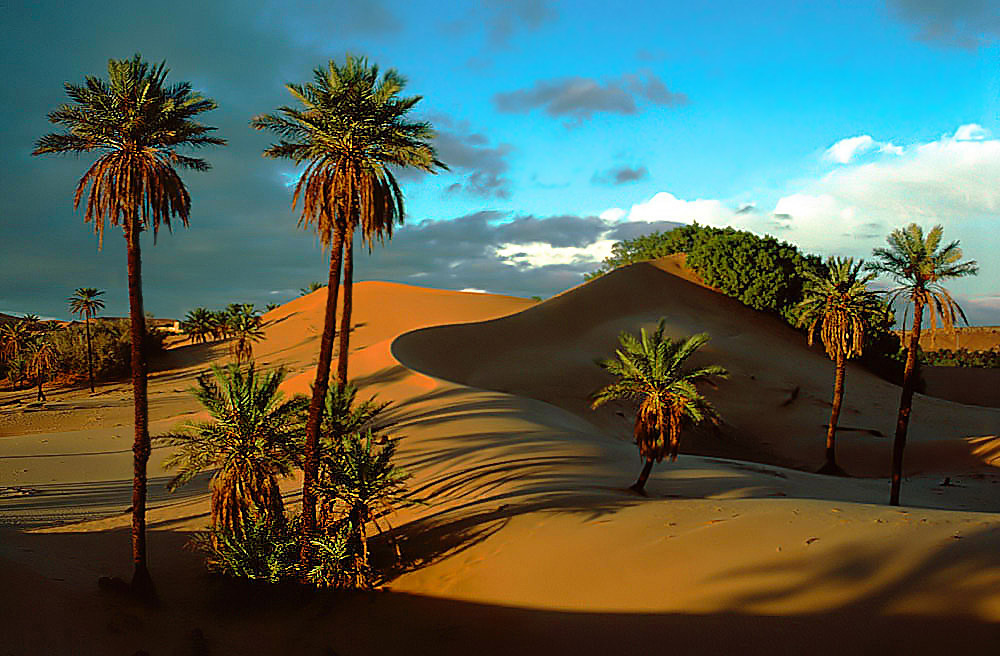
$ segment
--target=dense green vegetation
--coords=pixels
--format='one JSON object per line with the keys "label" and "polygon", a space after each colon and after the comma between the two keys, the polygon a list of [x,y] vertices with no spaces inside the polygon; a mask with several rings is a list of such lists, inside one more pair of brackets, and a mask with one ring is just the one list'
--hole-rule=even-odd
{"label": "dense green vegetation", "polygon": [[790,323],[796,322],[795,306],[800,302],[806,272],[824,277],[825,266],[819,256],[802,254],[795,246],[768,236],[760,237],[752,233],[731,228],[714,228],[694,223],[666,232],[657,232],[614,244],[611,256],[589,277],[595,277],[620,266],[685,252],[687,265],[699,274],[706,283],[754,309],[776,313]]}
{"label": "dense green vegetation", "polygon": [[925,351],[921,349],[918,353],[920,363],[928,366],[951,367],[992,368],[1000,368],[1000,351],[990,350],[971,351],[961,348],[957,350],[945,349],[934,351]]}
{"label": "dense green vegetation", "polygon": [[[37,384],[39,378],[31,364],[33,350],[43,342],[51,347],[51,365],[46,367],[43,375],[46,379],[73,384],[88,377],[88,349],[87,326],[76,323],[54,328],[52,323],[36,323],[30,327],[28,321],[6,323],[0,331],[0,378],[6,377],[9,385],[17,389],[26,384]],[[90,320],[89,328],[94,380],[119,380],[131,371],[131,345],[130,322],[126,319]],[[166,335],[147,325],[143,348],[147,358],[162,352]]]}

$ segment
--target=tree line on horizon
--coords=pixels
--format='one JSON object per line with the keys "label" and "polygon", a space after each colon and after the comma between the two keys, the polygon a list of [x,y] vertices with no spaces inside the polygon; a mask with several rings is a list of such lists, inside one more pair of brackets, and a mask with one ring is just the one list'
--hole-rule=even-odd
{"label": "tree line on horizon", "polygon": [[[283,401],[277,392],[282,372],[255,373],[251,350],[236,358],[248,368],[237,365],[200,378],[196,396],[212,415],[211,422],[185,425],[165,438],[178,449],[170,463],[181,470],[173,484],[182,484],[199,471],[212,469],[212,528],[202,544],[221,572],[278,571],[313,584],[353,572],[355,584],[367,581],[365,525],[376,520],[375,506],[401,500],[402,472],[391,463],[396,443],[379,430],[375,401],[356,403],[348,377],[355,233],[368,248],[386,241],[405,216],[404,197],[392,170],[412,168],[431,173],[446,169],[431,143],[434,133],[429,123],[406,118],[421,96],[401,97],[406,82],[395,70],[381,71],[364,59],[347,55],[343,64],[332,61],[315,69],[310,82],[285,85],[295,103],[251,118],[250,127],[273,134],[277,140],[263,151],[264,157],[289,160],[304,168],[291,197],[302,228],[315,232],[330,257],[323,329],[310,397]],[[108,79],[88,75],[83,84],[64,84],[69,101],[49,114],[49,120],[65,130],[40,137],[32,154],[98,154],[75,188],[74,207],[85,206],[84,222],[92,223],[100,248],[106,224],[123,229],[127,244],[130,356],[135,418],[132,509],[132,592],[143,599],[156,598],[146,548],[147,465],[151,447],[148,425],[146,329],[142,289],[141,233],[170,227],[173,218],[188,226],[192,200],[177,170],[207,171],[209,162],[178,151],[227,145],[197,118],[217,105],[184,82],[168,85],[166,64],[150,65],[138,56],[108,62]],[[740,292],[748,304],[760,303],[784,316],[810,285],[820,288],[831,271],[844,271],[820,305],[820,335],[832,357],[850,357],[859,339],[851,310],[841,302],[845,287],[857,288],[860,269],[850,262],[832,267],[777,243],[756,254],[745,237],[729,233],[702,240],[697,231],[668,237],[687,241],[691,265],[719,273],[714,283],[733,295],[750,279],[754,284]],[[634,400],[648,393],[637,418],[636,439],[647,462],[676,456],[681,426],[713,416],[694,384],[726,373],[720,368],[684,373],[683,361],[708,338],[697,336],[676,344],[658,332],[623,344],[631,360],[603,364],[611,374],[634,378],[646,357],[666,385],[642,390],[607,390]],[[914,302],[915,325],[906,362],[893,465],[893,503],[898,504],[898,478],[913,386],[917,340],[924,308],[952,318],[955,305],[939,281],[975,272],[975,263],[961,263],[957,242],[941,248],[939,226],[925,237],[917,226],[890,234],[890,249],[875,253],[881,270],[901,280],[900,292]],[[286,518],[275,481],[292,467],[303,470],[302,509],[298,518]],[[716,262],[730,252],[740,255],[743,268],[762,272],[758,278],[725,277]],[[250,318],[251,332],[261,329],[255,311],[232,314]],[[200,337],[198,323],[189,315],[189,327]],[[632,257],[627,241],[617,257]],[[337,303],[343,304],[341,324],[336,326]],[[342,567],[344,558],[355,558],[354,569]],[[338,348],[336,370],[332,373],[335,336]],[[266,554],[253,549],[269,544]]]}

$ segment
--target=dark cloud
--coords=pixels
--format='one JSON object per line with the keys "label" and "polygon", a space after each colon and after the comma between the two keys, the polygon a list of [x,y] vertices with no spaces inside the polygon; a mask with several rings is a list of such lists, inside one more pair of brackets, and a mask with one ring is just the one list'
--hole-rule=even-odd
{"label": "dark cloud", "polygon": [[939,43],[945,45],[973,49],[986,46],[1000,38],[1000,3],[995,0],[886,0],[888,6],[894,15],[918,28],[917,37],[922,40]]}
{"label": "dark cloud", "polygon": [[574,77],[538,81],[530,88],[495,94],[493,100],[498,111],[506,113],[527,113],[537,108],[543,108],[546,114],[555,117],[569,117],[579,122],[591,118],[595,113],[634,114],[639,111],[634,97],[639,96],[657,105],[665,106],[686,104],[688,100],[684,94],[671,92],[655,74],[648,70],[637,74],[629,74],[602,83],[592,78]]}
{"label": "dark cloud", "polygon": [[622,165],[604,171],[596,172],[591,181],[597,184],[616,185],[621,185],[649,178],[649,170],[644,166],[631,167]]}
{"label": "dark cloud", "polygon": [[[554,3],[549,0],[482,0],[479,4],[471,6],[465,13],[457,18],[445,21],[440,27],[443,33],[450,36],[462,36],[469,33],[485,30],[488,43],[493,49],[507,47],[510,41],[518,32],[535,31],[558,18],[558,12]],[[490,60],[479,57],[471,58],[469,63],[480,66],[487,65]]]}
{"label": "dark cloud", "polygon": [[393,281],[447,289],[470,288],[520,296],[550,295],[580,283],[583,274],[598,268],[598,262],[582,259],[576,263],[528,267],[498,255],[495,250],[509,244],[545,243],[555,247],[585,247],[604,237],[609,227],[597,217],[560,216],[543,218],[528,216],[511,217],[505,213],[489,211],[476,213],[445,221],[424,221],[401,228],[385,248],[376,247],[372,255],[359,258],[356,269],[360,278]]}
{"label": "dark cloud", "polygon": [[488,24],[488,33],[491,44],[495,46],[505,46],[516,32],[520,30],[536,30],[545,24],[554,21],[559,15],[553,3],[546,0],[485,0],[484,5],[491,14]]}
{"label": "dark cloud", "polygon": [[[464,193],[480,197],[506,199],[511,196],[511,180],[505,176],[509,169],[507,157],[515,149],[509,144],[492,145],[488,136],[472,129],[467,122],[454,120],[447,115],[436,113],[426,118],[435,127],[436,133],[434,143],[439,159],[449,167],[449,171],[438,174],[445,178],[457,178],[445,187],[446,193]],[[423,178],[426,174],[415,170],[403,170],[396,173],[401,180],[414,180]]]}

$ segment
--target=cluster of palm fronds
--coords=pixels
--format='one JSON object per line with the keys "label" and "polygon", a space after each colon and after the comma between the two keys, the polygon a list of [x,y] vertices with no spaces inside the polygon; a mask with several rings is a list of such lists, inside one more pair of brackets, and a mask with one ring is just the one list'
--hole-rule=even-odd
{"label": "cluster of palm fronds", "polygon": [[215,311],[200,307],[190,311],[181,323],[181,329],[193,343],[199,343],[220,340],[230,340],[230,352],[237,363],[249,362],[253,355],[253,344],[262,340],[264,336],[260,314],[253,304],[230,304],[223,310]]}
{"label": "cluster of palm fronds", "polygon": [[260,372],[253,365],[218,367],[200,377],[195,395],[212,416],[209,421],[184,423],[173,432],[156,438],[176,449],[164,465],[178,472],[169,485],[171,490],[192,480],[200,471],[215,470],[211,480],[211,529],[195,539],[194,546],[206,553],[210,570],[236,577],[274,581],[285,579],[305,580],[322,587],[370,586],[374,571],[369,556],[367,524],[383,529],[383,517],[396,505],[410,502],[403,485],[407,476],[394,462],[398,438],[390,437],[383,412],[388,405],[371,399],[358,403],[354,386],[332,386],[326,398],[320,445],[320,474],[317,485],[321,511],[321,532],[311,538],[310,563],[301,564],[297,547],[298,518],[287,518],[278,479],[290,477],[303,461],[305,417],[309,399],[300,395],[286,401],[279,390],[285,371]]}

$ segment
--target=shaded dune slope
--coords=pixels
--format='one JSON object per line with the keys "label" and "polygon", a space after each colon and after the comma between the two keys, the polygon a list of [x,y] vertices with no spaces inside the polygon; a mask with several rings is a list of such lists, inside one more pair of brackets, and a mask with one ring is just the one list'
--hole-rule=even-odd
{"label": "shaded dune slope", "polygon": [[[662,316],[673,338],[706,331],[713,337],[694,362],[722,364],[732,376],[708,393],[726,422],[718,432],[705,430],[685,436],[681,451],[741,458],[811,470],[822,464],[825,425],[829,417],[834,366],[819,349],[807,347],[803,336],[775,317],[749,309],[738,302],[673,273],[680,269],[675,258],[624,267],[519,313],[484,322],[426,328],[400,336],[393,344],[393,355],[414,370],[467,385],[533,397],[565,408],[624,440],[631,436],[630,412],[624,405],[591,412],[588,396],[609,380],[594,362],[613,353],[620,331],[652,326]],[[1000,465],[1000,409],[966,406],[917,394],[906,455],[907,473],[965,471]],[[843,466],[853,475],[880,476],[887,475],[899,388],[854,365],[849,366],[838,450]]]}

